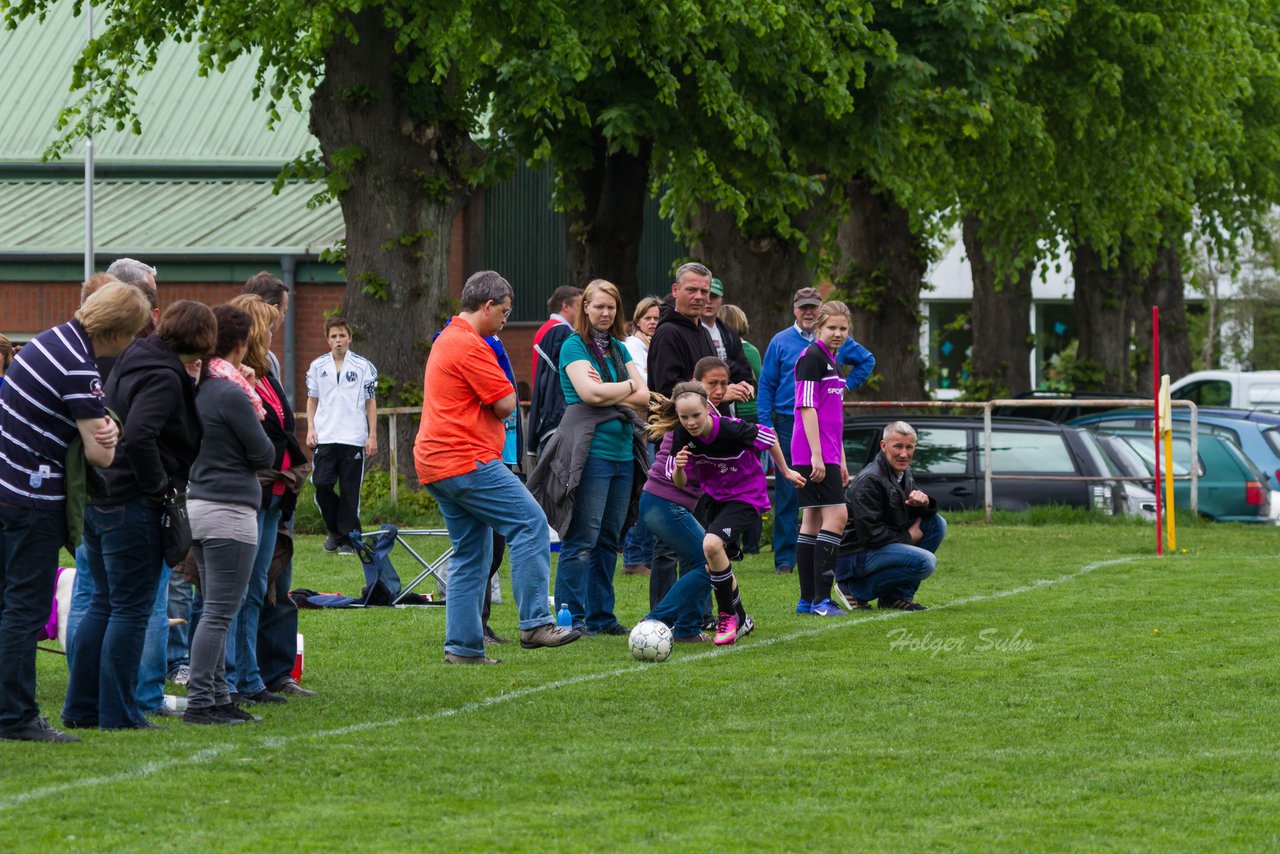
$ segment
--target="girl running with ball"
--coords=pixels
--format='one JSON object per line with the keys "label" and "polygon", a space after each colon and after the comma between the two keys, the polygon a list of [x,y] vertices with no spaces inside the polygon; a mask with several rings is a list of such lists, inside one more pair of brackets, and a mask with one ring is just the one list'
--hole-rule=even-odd
{"label": "girl running with ball", "polygon": [[807,481],[798,491],[798,504],[802,511],[796,566],[800,592],[796,613],[835,617],[846,613],[830,600],[841,537],[848,517],[843,491],[849,480],[843,443],[843,405],[844,380],[838,369],[835,355],[850,334],[851,312],[843,302],[829,301],[821,305],[815,329],[816,340],[806,348],[795,367],[795,426],[791,448],[793,464]]}
{"label": "girl running with ball", "polygon": [[726,547],[770,508],[759,451],[769,451],[780,474],[798,487],[804,486],[804,478],[788,466],[772,429],[720,414],[711,406],[705,386],[695,381],[675,385],[670,400],[656,396],[650,408],[649,435],[656,442],[671,433],[670,454],[664,468],[674,486],[681,489],[695,476],[705,495],[703,551],[719,614],[715,643],[723,646],[750,632],[754,626],[742,604]]}

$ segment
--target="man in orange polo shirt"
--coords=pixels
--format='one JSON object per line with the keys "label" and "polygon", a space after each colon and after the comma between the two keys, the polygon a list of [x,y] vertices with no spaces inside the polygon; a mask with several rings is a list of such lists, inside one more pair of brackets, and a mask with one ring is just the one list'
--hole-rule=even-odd
{"label": "man in orange polo shirt", "polygon": [[422,420],[413,451],[418,478],[440,505],[453,546],[446,603],[445,664],[496,664],[500,661],[485,656],[482,610],[492,556],[492,530],[504,536],[510,549],[512,587],[519,614],[523,648],[557,647],[577,640],[581,633],[557,627],[548,607],[550,547],[545,513],[501,459],[505,435],[504,419],[516,409],[518,396],[484,338],[498,334],[510,313],[513,294],[510,284],[494,271],[473,273],[462,289],[459,312],[444,329],[431,347],[425,370]]}

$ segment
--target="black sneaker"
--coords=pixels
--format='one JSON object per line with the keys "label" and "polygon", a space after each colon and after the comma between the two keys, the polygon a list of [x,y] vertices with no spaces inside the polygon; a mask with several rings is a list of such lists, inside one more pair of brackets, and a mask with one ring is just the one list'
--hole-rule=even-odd
{"label": "black sneaker", "polygon": [[0,734],[0,740],[64,743],[78,743],[82,740],[75,736],[64,734],[49,724],[48,720],[43,717],[37,717],[25,726]]}
{"label": "black sneaker", "polygon": [[222,707],[212,706],[195,709],[189,707],[182,715],[183,722],[188,724],[201,725],[244,724],[245,720],[225,714]]}
{"label": "black sneaker", "polygon": [[248,695],[241,695],[240,702],[274,704],[282,704],[287,703],[287,699],[281,695],[272,693],[264,688],[264,689],[256,693]]}
{"label": "black sneaker", "polygon": [[62,721],[65,729],[97,729],[99,726],[97,719],[92,720],[80,721],[64,718]]}
{"label": "black sneaker", "polygon": [[243,722],[260,722],[262,719],[240,708],[233,703],[226,704],[214,707],[215,711],[227,717],[236,719]]}
{"label": "black sneaker", "polygon": [[856,599],[841,581],[836,583],[834,592],[839,602],[845,609],[850,611],[859,610],[871,610],[871,605],[867,600]]}
{"label": "black sneaker", "polygon": [[880,598],[877,605],[881,609],[889,609],[913,612],[928,610],[927,606],[909,599],[896,599],[889,601]]}
{"label": "black sneaker", "polygon": [[622,636],[630,634],[630,628],[620,623],[616,623],[609,627],[601,630],[595,634],[613,636]]}
{"label": "black sneaker", "polygon": [[335,536],[333,534],[329,534],[324,542],[323,546],[324,552],[333,553],[337,551],[338,547]]}

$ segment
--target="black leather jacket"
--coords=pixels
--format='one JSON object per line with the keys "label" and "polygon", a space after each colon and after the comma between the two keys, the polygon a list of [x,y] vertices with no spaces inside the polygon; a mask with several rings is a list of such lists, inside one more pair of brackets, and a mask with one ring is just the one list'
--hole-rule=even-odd
{"label": "black leather jacket", "polygon": [[916,519],[936,515],[938,508],[936,499],[930,497],[928,506],[924,508],[907,506],[906,497],[916,488],[910,468],[906,471],[900,484],[885,455],[880,452],[856,477],[848,486],[845,497],[850,517],[842,540],[841,552],[847,553],[886,546],[895,543],[913,545],[909,529]]}

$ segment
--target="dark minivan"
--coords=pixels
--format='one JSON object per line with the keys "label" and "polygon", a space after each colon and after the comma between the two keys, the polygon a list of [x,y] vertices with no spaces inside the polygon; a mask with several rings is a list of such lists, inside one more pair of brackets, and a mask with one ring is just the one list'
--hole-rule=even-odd
{"label": "dark minivan", "polygon": [[[1122,484],[1115,481],[1050,480],[1044,477],[1081,476],[1106,477],[1113,474],[1095,436],[1084,430],[1037,419],[999,418],[992,421],[992,473],[1042,478],[1031,480],[992,479],[993,508],[1023,511],[1034,505],[1054,504],[1097,509],[1108,514],[1123,512],[1127,500]],[[937,499],[941,510],[984,507],[984,426],[981,418],[930,415],[902,418],[917,430],[918,442],[912,470],[919,488]],[[846,455],[851,477],[878,453],[883,427],[894,418],[879,417],[846,418],[844,432]]]}

